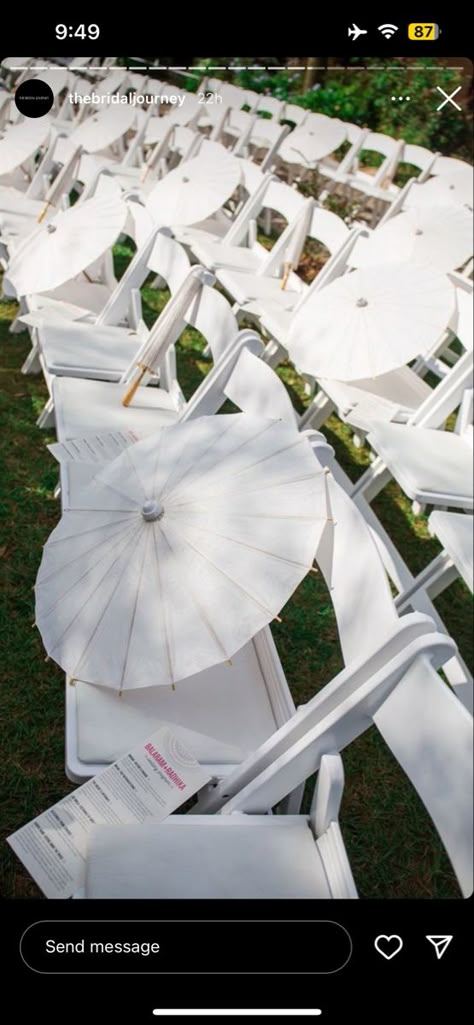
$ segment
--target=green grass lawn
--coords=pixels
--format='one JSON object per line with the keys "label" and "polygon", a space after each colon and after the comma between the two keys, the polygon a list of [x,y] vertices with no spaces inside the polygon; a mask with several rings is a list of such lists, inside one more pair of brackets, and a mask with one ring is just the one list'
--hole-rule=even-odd
{"label": "green grass lawn", "polygon": [[[42,377],[23,376],[19,370],[29,350],[29,335],[8,333],[16,306],[0,300],[1,434],[0,562],[2,574],[1,632],[2,644],[0,701],[3,741],[0,784],[2,797],[4,835],[8,835],[73,789],[64,774],[64,673],[51,661],[46,662],[40,637],[34,626],[34,583],[44,543],[61,513],[54,495],[58,466],[45,447],[54,438],[34,425],[47,396]],[[340,822],[361,897],[444,898],[460,896],[445,853],[417,796],[374,727],[344,751],[346,786]],[[309,574],[283,611],[281,624],[271,626],[296,704],[306,701],[343,666],[329,593],[320,575]],[[410,505],[396,485],[388,486],[373,506],[414,572],[424,567],[440,548],[428,533],[425,517],[414,518]],[[466,661],[472,665],[471,595],[459,580],[438,599],[436,604]],[[185,331],[178,345],[178,373],[186,396],[210,367],[203,355],[204,342],[195,331]],[[324,431],[345,471],[355,480],[368,461],[368,453],[352,447],[350,430],[332,417]],[[5,843],[1,847],[2,895],[31,898],[39,895],[37,888]],[[298,408],[302,410],[305,400],[301,381],[289,365],[278,370]],[[166,300],[164,293],[143,289],[145,316],[149,323]],[[129,253],[121,246],[115,255],[122,269]]]}

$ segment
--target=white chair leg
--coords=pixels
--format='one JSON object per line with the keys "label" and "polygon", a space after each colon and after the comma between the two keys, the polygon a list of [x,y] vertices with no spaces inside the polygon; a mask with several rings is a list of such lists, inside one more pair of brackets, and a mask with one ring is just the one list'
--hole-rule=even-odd
{"label": "white chair leg", "polygon": [[336,407],[321,389],[317,393],[312,402],[301,418],[299,424],[300,431],[311,427],[317,430],[324,424]]}
{"label": "white chair leg", "polygon": [[286,357],[286,351],[274,340],[267,342],[261,359],[271,367],[274,368]]}
{"label": "white chair leg", "polygon": [[54,404],[52,398],[49,398],[36,422],[38,427],[42,429],[48,429],[55,426],[55,419]]}
{"label": "white chair leg", "polygon": [[414,515],[418,517],[424,514],[426,509],[426,504],[420,503],[415,499],[412,503],[412,510]]}
{"label": "white chair leg", "polygon": [[390,471],[385,465],[381,458],[377,457],[371,465],[367,469],[355,485],[352,493],[353,496],[362,494],[369,504],[391,479],[392,475]]}
{"label": "white chair leg", "polygon": [[9,333],[13,334],[17,333],[21,333],[25,331],[25,325],[19,322],[18,318],[15,318],[11,324],[9,329]]}
{"label": "white chair leg", "polygon": [[358,430],[354,430],[352,437],[352,443],[356,449],[361,449],[365,446],[366,438],[365,434],[363,432]]}
{"label": "white chair leg", "polygon": [[30,352],[21,368],[21,373],[25,375],[33,375],[41,372],[41,365],[39,357],[40,355],[40,349],[37,343],[33,342],[31,351]]}

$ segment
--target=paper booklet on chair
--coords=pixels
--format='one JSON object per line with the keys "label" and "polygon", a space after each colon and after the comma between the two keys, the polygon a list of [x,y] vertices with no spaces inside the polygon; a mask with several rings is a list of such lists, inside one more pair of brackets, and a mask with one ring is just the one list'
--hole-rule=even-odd
{"label": "paper booklet on chair", "polygon": [[59,463],[74,462],[100,463],[109,461],[117,456],[125,449],[140,440],[144,436],[132,430],[126,431],[116,431],[99,434],[92,434],[84,437],[71,439],[64,442],[53,443],[46,446]]}
{"label": "paper booklet on chair", "polygon": [[89,830],[97,824],[135,824],[149,820],[159,823],[209,782],[210,778],[187,748],[181,744],[167,727],[163,727],[120,759],[9,837],[8,842],[47,898],[69,898],[84,886]]}

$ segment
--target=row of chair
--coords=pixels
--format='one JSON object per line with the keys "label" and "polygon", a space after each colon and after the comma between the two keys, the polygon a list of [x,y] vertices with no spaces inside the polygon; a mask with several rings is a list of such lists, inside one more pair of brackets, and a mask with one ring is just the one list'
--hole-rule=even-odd
{"label": "row of chair", "polygon": [[[311,323],[311,296],[358,267],[350,255],[371,243],[370,229],[352,228],[242,158],[232,157],[239,163],[239,195],[226,198],[203,224],[150,225],[146,211],[151,192],[124,191],[128,234],[136,238],[137,252],[119,283],[113,277],[110,252],[49,295],[22,294],[18,328],[28,324],[34,344],[24,372],[43,371],[51,395],[40,425],[55,425],[59,448],[62,509],[75,509],[98,467],[94,460],[68,457],[68,443],[86,436],[89,442],[119,430],[132,442],[167,425],[215,414],[227,398],[242,412],[288,421],[297,429],[310,429],[315,458],[325,470],[334,526],[331,565],[322,564],[337,622],[344,668],[301,708],[296,708],[268,626],[226,665],[219,665],[181,683],[174,692],[162,686],[118,693],[80,681],[66,681],[66,755],[68,776],[82,783],[165,722],[191,748],[213,778],[190,814],[141,827],[102,827],[91,836],[85,895],[89,897],[354,897],[358,894],[338,821],[344,783],[342,751],[374,724],[407,774],[436,825],[464,893],[471,892],[471,717],[467,709],[469,685],[455,646],[431,611],[432,583],[452,578],[448,534],[433,513],[432,526],[444,536],[448,556],[424,578],[391,594],[388,577],[397,585],[394,553],[369,504],[372,481],[382,486],[390,472],[397,476],[394,439],[384,447],[377,432],[386,427],[400,432],[399,464],[410,477],[410,457],[416,450],[410,430],[436,435],[435,448],[448,433],[436,429],[460,406],[457,437],[463,445],[472,416],[469,400],[471,337],[466,304],[471,288],[469,278],[450,269],[454,315],[434,350],[387,382],[357,383],[317,381],[318,393],[300,419],[273,367],[286,355],[286,334],[269,331],[265,318],[290,319],[304,308]],[[359,393],[351,397],[356,429],[382,450],[366,478],[354,489],[319,430],[337,404],[330,389],[336,385]],[[175,345],[185,325],[195,327],[208,343],[212,367],[191,396],[184,397],[176,367]],[[332,255],[309,287],[294,271],[308,235],[323,242]],[[143,323],[139,291],[151,273],[158,285],[168,284],[171,296],[149,332]],[[423,490],[411,496],[430,504],[452,507],[460,470],[451,451],[438,460],[440,471],[451,474],[451,492]],[[268,208],[288,223],[268,254],[255,236]],[[7,280],[13,261],[21,261],[22,245],[2,222],[3,259]],[[301,814],[302,784],[317,771],[318,782],[309,814]],[[210,180],[219,145],[200,140],[202,165]],[[458,513],[465,527],[472,501],[472,487],[459,492]],[[437,386],[430,391],[422,376],[435,360],[443,367]],[[84,189],[79,154],[71,162],[73,183]],[[137,367],[154,348],[156,363],[137,376]],[[447,676],[455,663],[451,690],[436,671],[444,666]],[[10,192],[10,216],[17,214],[22,198]],[[56,200],[70,191],[71,183],[64,174]],[[338,403],[350,423],[348,393]],[[452,346],[454,336],[465,346],[461,357]],[[108,168],[124,161],[110,151]],[[216,278],[235,306],[213,286]],[[434,469],[425,452],[422,471]],[[193,158],[176,165],[186,171]],[[257,295],[245,290],[257,281]],[[372,419],[370,400],[378,406]],[[245,325],[252,319],[258,332]]]}

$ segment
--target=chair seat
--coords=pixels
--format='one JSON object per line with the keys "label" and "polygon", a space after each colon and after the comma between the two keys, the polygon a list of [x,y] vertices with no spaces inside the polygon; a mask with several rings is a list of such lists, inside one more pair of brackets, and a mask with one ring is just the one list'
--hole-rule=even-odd
{"label": "chair seat", "polygon": [[269,300],[280,308],[291,309],[300,297],[302,291],[287,287],[284,291],[281,287],[281,281],[277,278],[243,272],[225,268],[217,268],[216,275],[219,281],[240,306],[252,300]]}
{"label": "chair seat", "polygon": [[430,532],[434,533],[453,562],[469,588],[473,591],[474,534],[473,529],[474,525],[472,516],[452,512],[436,511],[431,514],[429,521]]}
{"label": "chair seat", "polygon": [[220,238],[223,238],[229,230],[231,223],[230,217],[223,210],[218,210],[213,216],[192,226],[173,226],[173,235],[176,240],[192,247],[194,241],[203,241],[214,242]]}
{"label": "chair seat", "polygon": [[261,324],[275,340],[284,345],[291,325],[293,314],[293,310],[279,307],[276,303],[264,300],[259,304]]}
{"label": "chair seat", "polygon": [[53,378],[52,390],[55,408],[57,437],[62,441],[98,432],[119,430],[136,429],[140,435],[147,435],[175,422],[179,412],[172,397],[163,389],[151,387],[140,387],[135,394],[132,404],[128,407],[122,406],[122,399],[127,387],[123,384],[65,377]]}
{"label": "chair seat", "polygon": [[297,898],[302,899],[331,897],[322,859],[306,818],[302,816],[248,816],[237,813],[227,816],[172,816],[160,824],[95,828],[91,835],[86,871],[86,897],[114,899],[127,898],[233,898]]}
{"label": "chair seat", "polygon": [[250,249],[244,246],[235,246],[208,240],[196,239],[190,243],[193,251],[198,260],[210,270],[220,268],[241,270],[245,272],[257,272],[267,252],[261,247],[254,249]]}
{"label": "chair seat", "polygon": [[376,422],[368,437],[370,443],[408,495],[422,502],[435,502],[448,505],[472,506],[473,482],[472,448],[464,438],[451,432],[414,427],[397,424]]}
{"label": "chair seat", "polygon": [[105,325],[96,325],[64,322],[46,324],[39,328],[39,342],[48,373],[59,376],[87,377],[108,381],[118,381],[137,353],[140,343],[137,333],[129,329]]}
{"label": "chair seat", "polygon": [[402,367],[370,379],[363,379],[349,383],[323,379],[318,379],[319,384],[338,409],[340,415],[359,429],[369,431],[375,420],[394,420],[405,423],[409,417],[431,393],[429,385],[408,367]]}
{"label": "chair seat", "polygon": [[174,691],[167,687],[150,687],[122,692],[121,696],[111,689],[78,682],[67,690],[68,714],[72,714],[76,724],[72,744],[76,743],[76,751],[68,750],[68,762],[72,763],[75,757],[89,765],[112,762],[159,728],[162,722],[172,723],[177,736],[183,731],[192,730],[203,736],[198,745],[182,736],[183,743],[189,745],[200,762],[211,763],[235,764],[265,741],[278,728],[254,641],[249,643],[232,657],[231,664],[223,663],[179,682]]}

